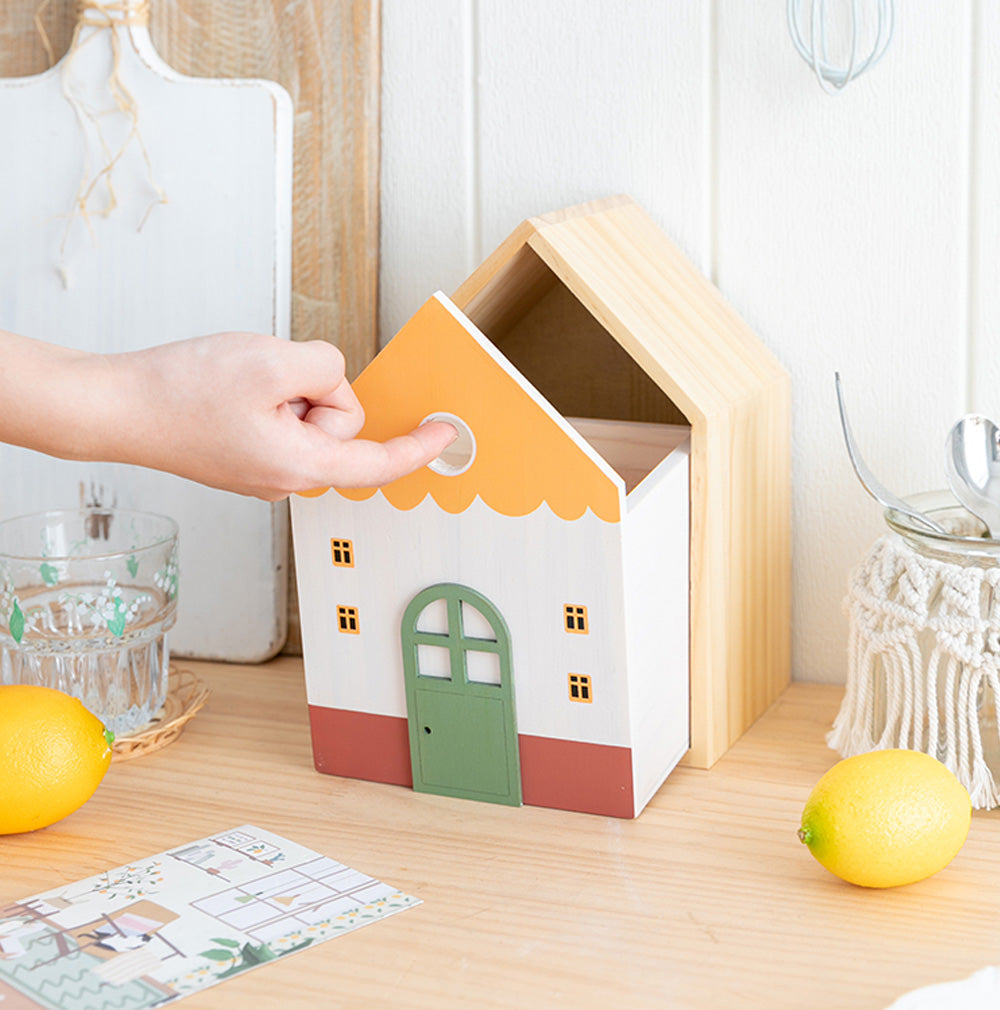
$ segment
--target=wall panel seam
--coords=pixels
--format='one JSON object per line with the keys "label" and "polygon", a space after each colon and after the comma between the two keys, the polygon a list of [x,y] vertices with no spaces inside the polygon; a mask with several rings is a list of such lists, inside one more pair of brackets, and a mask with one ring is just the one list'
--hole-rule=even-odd
{"label": "wall panel seam", "polygon": [[980,234],[978,220],[982,178],[980,132],[983,127],[980,91],[985,70],[982,43],[983,17],[982,0],[972,0],[967,23],[968,45],[968,80],[966,102],[966,146],[967,168],[965,184],[964,218],[965,232],[965,284],[963,314],[964,340],[958,343],[965,355],[960,372],[963,378],[963,410],[971,410],[978,397],[975,379],[977,356],[980,349],[980,325],[979,298],[982,267],[979,246]]}
{"label": "wall panel seam", "polygon": [[704,67],[704,87],[703,129],[705,141],[704,166],[706,194],[705,207],[703,267],[707,270],[710,279],[717,287],[719,282],[719,260],[720,180],[719,152],[720,142],[720,76],[718,34],[719,0],[711,0],[706,5],[703,25]]}
{"label": "wall panel seam", "polygon": [[466,273],[471,274],[483,258],[482,241],[482,187],[481,152],[481,107],[480,84],[481,23],[479,7],[479,0],[466,0],[464,15],[465,27],[464,53],[466,94],[464,103],[465,117],[465,248]]}

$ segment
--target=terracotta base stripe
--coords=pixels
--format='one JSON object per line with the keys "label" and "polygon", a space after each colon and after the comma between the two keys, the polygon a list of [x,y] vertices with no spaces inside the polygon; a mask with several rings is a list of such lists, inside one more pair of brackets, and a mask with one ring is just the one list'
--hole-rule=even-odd
{"label": "terracotta base stripe", "polygon": [[519,740],[521,763],[523,801],[527,804],[623,818],[633,818],[634,812],[630,749],[626,748],[532,736],[520,735]]}
{"label": "terracotta base stripe", "polygon": [[[523,800],[526,804],[622,818],[633,818],[634,808],[631,769],[631,751],[627,748],[521,735],[519,739]],[[318,771],[329,774],[412,787],[408,731],[406,718],[310,706],[310,717],[315,765]]]}
{"label": "terracotta base stripe", "polygon": [[320,772],[354,778],[412,787],[412,779],[407,719],[403,718],[314,706],[309,706],[315,767]]}

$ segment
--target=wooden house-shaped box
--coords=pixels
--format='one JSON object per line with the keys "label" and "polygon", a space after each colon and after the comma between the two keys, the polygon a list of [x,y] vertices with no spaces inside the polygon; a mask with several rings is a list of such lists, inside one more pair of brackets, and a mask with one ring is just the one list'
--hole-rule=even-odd
{"label": "wooden house-shaped box", "polygon": [[368,416],[363,436],[383,440],[434,416],[450,419],[461,433],[453,446],[429,467],[380,489],[324,489],[292,499],[292,515],[308,695],[316,764],[320,771],[406,785],[437,793],[516,804],[521,802],[624,817],[637,815],[681,757],[707,768],[768,705],[788,680],[788,377],[716,291],[630,200],[618,198],[528,220],[449,298],[432,296],[354,383]]}

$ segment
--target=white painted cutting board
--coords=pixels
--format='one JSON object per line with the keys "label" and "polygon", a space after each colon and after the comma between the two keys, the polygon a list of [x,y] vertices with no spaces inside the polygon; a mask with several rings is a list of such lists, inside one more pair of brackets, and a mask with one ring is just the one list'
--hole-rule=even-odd
{"label": "white painted cutting board", "polygon": [[[116,23],[114,28],[82,26],[75,46],[49,72],[0,82],[0,328],[82,349],[118,352],[222,330],[244,330],[289,336],[291,239],[292,107],[286,91],[270,81],[189,79],[171,70],[155,53],[144,25]],[[181,528],[179,620],[170,640],[173,654],[239,661],[261,661],[280,649],[286,630],[287,509],[204,487],[176,477],[126,465],[73,463],[10,447],[0,447],[0,517],[79,503],[81,485],[109,504],[161,512],[177,518]],[[138,135],[123,150],[110,174],[117,206],[106,216],[91,212],[87,221],[70,215],[83,180],[92,180],[119,150],[132,125],[111,95],[112,35],[117,36],[118,74],[137,112]],[[107,193],[100,179],[92,192],[91,211],[107,207]]]}

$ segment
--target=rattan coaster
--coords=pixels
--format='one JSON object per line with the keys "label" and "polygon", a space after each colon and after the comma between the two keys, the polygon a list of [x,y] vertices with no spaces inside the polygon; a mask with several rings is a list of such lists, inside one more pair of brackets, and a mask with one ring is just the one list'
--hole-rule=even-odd
{"label": "rattan coaster", "polygon": [[169,674],[168,693],[163,707],[152,721],[134,733],[116,738],[113,747],[112,762],[119,762],[151,753],[169,744],[179,736],[184,726],[206,703],[210,693],[204,685],[191,671],[171,666]]}

